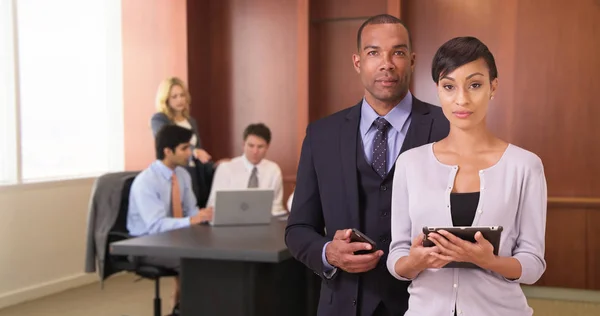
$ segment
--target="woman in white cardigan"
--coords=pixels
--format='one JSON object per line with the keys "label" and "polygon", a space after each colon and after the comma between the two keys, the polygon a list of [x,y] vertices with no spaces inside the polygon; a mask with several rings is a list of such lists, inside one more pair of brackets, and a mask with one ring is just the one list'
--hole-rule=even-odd
{"label": "woman in white cardigan", "polygon": [[[533,284],[540,278],[546,267],[544,257],[547,192],[543,166],[539,157],[528,151],[508,143],[492,134],[486,124],[489,103],[497,92],[498,84],[497,71],[493,55],[483,43],[472,37],[460,37],[448,41],[437,52],[433,60],[432,74],[444,114],[450,122],[450,134],[443,140],[407,151],[398,158],[395,170],[392,199],[392,239],[387,265],[391,274],[402,280],[411,280],[409,308],[405,315],[529,316],[533,314],[518,283]],[[423,226],[445,227],[456,226],[504,226],[498,256],[494,255],[492,246],[479,232],[474,243],[460,239],[446,231],[429,235],[435,246],[423,247]],[[477,268],[456,268],[456,264],[444,268],[449,262],[469,262]]]}

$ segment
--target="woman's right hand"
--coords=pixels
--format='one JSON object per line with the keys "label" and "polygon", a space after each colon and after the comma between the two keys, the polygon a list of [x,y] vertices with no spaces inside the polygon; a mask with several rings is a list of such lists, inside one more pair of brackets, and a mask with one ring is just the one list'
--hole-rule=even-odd
{"label": "woman's right hand", "polygon": [[212,158],[210,154],[203,149],[195,148],[193,153],[195,157],[196,158],[204,164],[208,163]]}
{"label": "woman's right hand", "polygon": [[432,268],[436,269],[441,268],[450,262],[450,261],[437,258],[430,253],[438,253],[440,252],[437,246],[429,247],[424,247],[423,242],[425,235],[421,233],[413,241],[410,249],[409,256],[404,258],[406,260],[399,260],[396,266],[396,272],[402,276],[409,279],[413,279],[421,272],[426,269]]}

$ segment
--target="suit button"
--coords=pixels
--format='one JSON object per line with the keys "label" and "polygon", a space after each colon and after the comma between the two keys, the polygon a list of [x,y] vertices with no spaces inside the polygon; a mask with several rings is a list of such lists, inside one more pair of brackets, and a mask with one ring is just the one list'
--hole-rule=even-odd
{"label": "suit button", "polygon": [[381,185],[380,188],[381,191],[386,191],[387,189],[388,188],[384,185]]}
{"label": "suit button", "polygon": [[354,306],[358,305],[357,304],[357,303],[356,299],[353,299],[352,304]]}
{"label": "suit button", "polygon": [[388,215],[388,213],[387,212],[383,212],[382,215],[382,217],[387,217]]}
{"label": "suit button", "polygon": [[382,243],[386,243],[387,242],[387,238],[385,237],[381,237],[380,240]]}

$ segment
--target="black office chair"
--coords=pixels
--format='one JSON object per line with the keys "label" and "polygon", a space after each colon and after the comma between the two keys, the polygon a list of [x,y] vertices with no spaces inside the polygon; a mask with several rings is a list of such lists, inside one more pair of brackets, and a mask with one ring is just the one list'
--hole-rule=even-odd
{"label": "black office chair", "polygon": [[117,219],[109,232],[108,237],[104,270],[104,274],[106,278],[111,275],[118,272],[123,271],[131,272],[143,278],[153,280],[155,284],[154,311],[154,316],[161,316],[160,279],[163,277],[173,277],[179,275],[176,271],[146,264],[140,263],[137,257],[129,256],[112,255],[110,252],[110,243],[127,239],[132,238],[128,233],[127,226],[127,219],[129,196],[132,183],[134,179],[133,177],[124,183],[119,211]]}

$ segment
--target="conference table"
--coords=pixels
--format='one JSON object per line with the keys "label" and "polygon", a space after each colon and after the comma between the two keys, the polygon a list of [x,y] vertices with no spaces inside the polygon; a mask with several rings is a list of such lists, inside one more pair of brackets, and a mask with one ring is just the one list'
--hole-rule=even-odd
{"label": "conference table", "polygon": [[264,225],[211,227],[207,225],[196,225],[159,234],[134,238],[110,244],[111,253],[118,255],[175,257],[181,259],[181,292],[180,305],[181,315],[186,316],[210,315],[211,316],[296,315],[300,316],[315,315],[318,297],[319,278],[307,268],[292,257],[284,242],[285,219],[273,218],[270,224]]}

